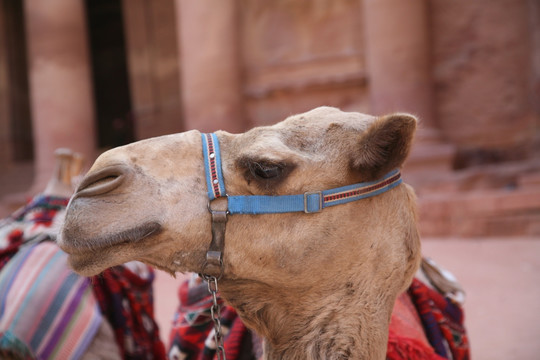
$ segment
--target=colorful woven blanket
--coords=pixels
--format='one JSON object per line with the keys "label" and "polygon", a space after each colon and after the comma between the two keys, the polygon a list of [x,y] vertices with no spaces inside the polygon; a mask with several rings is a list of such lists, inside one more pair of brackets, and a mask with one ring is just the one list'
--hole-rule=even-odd
{"label": "colorful woven blanket", "polygon": [[21,245],[39,241],[48,238],[54,238],[58,229],[58,225],[62,218],[69,199],[57,197],[38,195],[29,201],[28,204],[5,219],[0,220],[0,270],[17,252]]}
{"label": "colorful woven blanket", "polygon": [[92,287],[88,279],[79,276],[67,267],[67,256],[53,242],[44,242],[21,249],[11,260],[0,273],[0,356],[10,354],[25,358],[48,359],[77,359],[82,355],[95,335],[103,319],[92,291]]}
{"label": "colorful woven blanket", "polygon": [[[400,295],[396,301],[390,325],[387,359],[394,360],[439,360],[444,359],[469,360],[468,340],[463,325],[463,315],[458,305],[421,282],[415,279],[408,291]],[[208,292],[206,284],[199,279],[193,278],[183,283],[179,290],[180,305],[175,315],[170,333],[168,354],[170,360],[211,360],[215,358],[216,347],[213,337],[213,323],[210,316],[210,310],[212,299]],[[234,310],[228,306],[223,306],[221,322],[225,336],[224,344],[227,360],[252,359],[260,359],[262,355],[261,339],[244,326]]]}
{"label": "colorful woven blanket", "polygon": [[463,311],[460,305],[452,299],[444,296],[432,288],[427,286],[417,279],[414,279],[408,291],[408,293],[416,308],[421,319],[427,338],[437,354],[446,359],[463,360],[468,360],[470,356],[469,340],[464,325],[464,318]]}
{"label": "colorful woven blanket", "polygon": [[[200,278],[193,276],[181,285],[178,293],[180,301],[179,307],[174,317],[169,339],[169,347],[168,354],[169,360],[213,360],[216,352],[216,345],[214,339],[213,323],[211,319],[211,312],[212,298],[209,294],[207,285]],[[223,332],[226,335],[224,345],[227,359],[256,359],[262,355],[262,349],[259,338],[246,328],[233,308],[229,306],[223,306],[221,312],[221,323]],[[219,297],[219,301],[222,306],[223,302]]]}

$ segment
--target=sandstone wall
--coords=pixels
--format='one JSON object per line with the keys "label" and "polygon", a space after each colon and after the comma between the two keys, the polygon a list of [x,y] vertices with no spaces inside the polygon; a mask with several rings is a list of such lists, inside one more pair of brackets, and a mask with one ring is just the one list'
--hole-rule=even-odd
{"label": "sandstone wall", "polygon": [[431,5],[433,57],[437,121],[446,139],[458,147],[457,167],[461,167],[484,163],[520,159],[529,155],[538,126],[535,113],[531,82],[536,75],[533,65],[533,57],[538,41],[533,42],[534,29],[538,38],[538,20],[531,17],[532,10],[539,7],[536,2],[524,0],[484,0],[476,1],[458,0],[454,1],[432,0]]}
{"label": "sandstone wall", "polygon": [[243,88],[249,122],[253,125],[259,125],[273,123],[291,114],[308,110],[319,105],[331,105],[358,111],[368,111],[365,69],[361,2],[354,0],[317,1],[306,0],[292,1],[288,0],[266,1],[241,0],[240,13],[241,65],[243,69]]}

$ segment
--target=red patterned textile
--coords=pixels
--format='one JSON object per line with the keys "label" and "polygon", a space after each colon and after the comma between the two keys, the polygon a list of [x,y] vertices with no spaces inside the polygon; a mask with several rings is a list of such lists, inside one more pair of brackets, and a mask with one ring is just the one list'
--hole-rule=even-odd
{"label": "red patterned textile", "polygon": [[98,301],[103,314],[113,327],[117,341],[124,359],[129,360],[144,360],[148,359],[159,360],[166,359],[165,348],[159,336],[159,329],[154,319],[152,283],[155,275],[151,268],[149,278],[145,279],[134,273],[124,266],[117,266],[106,270],[101,274],[92,278],[94,293]]}
{"label": "red patterned textile", "polygon": [[[216,347],[213,335],[213,323],[211,319],[210,308],[212,304],[212,297],[209,295],[207,285],[198,278],[194,277],[181,285],[179,289],[180,304],[173,320],[173,324],[170,335],[168,356],[170,360],[210,360],[215,359]],[[256,359],[251,342],[251,333],[242,322],[233,308],[229,306],[223,306],[221,312],[221,323],[224,336],[224,345],[227,360]],[[223,305],[222,299],[218,301]]]}
{"label": "red patterned textile", "polygon": [[387,351],[387,360],[442,360],[445,359],[437,355],[426,337],[421,320],[408,294],[404,291],[396,300],[391,318]]}
{"label": "red patterned textile", "polygon": [[470,353],[469,340],[464,325],[464,319],[463,312],[459,304],[449,298],[442,295],[435,290],[430,288],[418,280],[414,279],[408,291],[422,321],[427,336],[436,353],[446,359],[461,360],[466,360],[470,359]]}
{"label": "red patterned textile", "polygon": [[[462,324],[463,317],[459,306],[447,299],[415,278],[408,291],[401,294],[396,301],[390,324],[387,359],[392,360],[442,360],[446,359],[461,360],[469,360],[469,350],[467,336]],[[208,360],[215,359],[215,345],[213,339],[213,324],[210,317],[211,297],[208,292],[206,284],[199,279],[194,278],[183,283],[179,290],[180,305],[174,319],[169,341],[170,346],[168,354],[170,360]],[[225,335],[224,342],[227,360],[258,359],[261,355],[261,347],[260,340],[246,328],[231,307],[224,306],[222,313],[222,324]],[[452,349],[451,354],[441,354],[436,346]],[[438,342],[433,340],[437,332],[444,334]],[[438,320],[430,323],[425,322],[426,317]],[[252,341],[251,346],[245,347],[247,341]]]}
{"label": "red patterned textile", "polygon": [[0,220],[0,270],[14,256],[23,244],[35,241],[39,241],[55,237],[55,229],[54,225],[60,215],[65,209],[70,199],[57,197],[38,195],[30,200],[28,204],[5,219]]}

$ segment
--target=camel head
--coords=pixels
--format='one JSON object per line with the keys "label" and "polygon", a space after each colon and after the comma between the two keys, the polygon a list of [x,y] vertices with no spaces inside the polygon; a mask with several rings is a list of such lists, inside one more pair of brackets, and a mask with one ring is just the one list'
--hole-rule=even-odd
{"label": "camel head", "polygon": [[[229,214],[226,226],[220,291],[225,299],[235,306],[245,322],[266,337],[274,353],[282,355],[291,350],[290,336],[298,340],[311,337],[332,340],[334,350],[346,354],[357,340],[355,336],[374,339],[371,346],[382,346],[373,338],[384,338],[395,297],[408,286],[419,262],[420,252],[416,226],[414,193],[407,185],[401,184],[383,193],[364,199],[326,208],[317,213]],[[82,275],[93,275],[109,267],[132,260],[139,260],[169,272],[202,272],[212,236],[201,135],[197,130],[145,140],[110,150],[99,157],[79,186],[69,204],[59,243],[68,254],[71,266]],[[292,195],[331,189],[358,183],[377,181],[393,170],[401,167],[408,154],[416,126],[416,119],[411,115],[399,114],[377,117],[324,107],[290,117],[274,126],[258,127],[240,135],[218,131],[223,178],[228,195]],[[348,318],[359,317],[359,322],[347,326],[361,334],[335,338],[347,325],[340,325],[344,307]],[[313,353],[321,352],[324,345],[318,344],[312,349]],[[306,340],[301,351],[312,345]]]}

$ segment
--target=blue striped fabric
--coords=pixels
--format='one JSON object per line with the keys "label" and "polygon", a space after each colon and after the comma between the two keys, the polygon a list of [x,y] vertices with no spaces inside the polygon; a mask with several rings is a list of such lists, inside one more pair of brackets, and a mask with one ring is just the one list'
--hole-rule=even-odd
{"label": "blue striped fabric", "polygon": [[95,335],[102,321],[102,317],[97,303],[93,295],[89,279],[74,274],[67,264],[67,256],[53,242],[44,242],[21,249],[0,272],[0,348],[16,349],[25,343],[29,352],[37,359],[76,359],[80,358]]}

